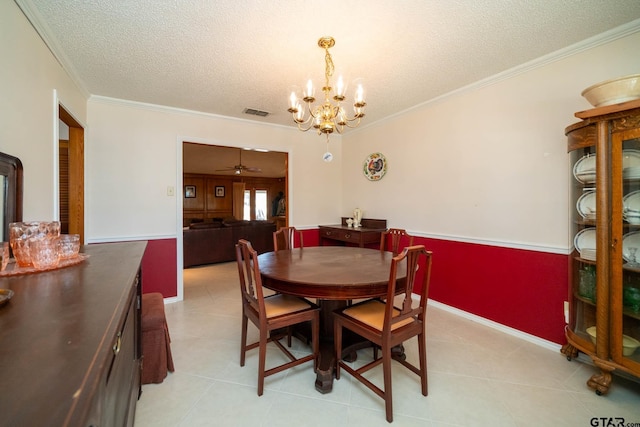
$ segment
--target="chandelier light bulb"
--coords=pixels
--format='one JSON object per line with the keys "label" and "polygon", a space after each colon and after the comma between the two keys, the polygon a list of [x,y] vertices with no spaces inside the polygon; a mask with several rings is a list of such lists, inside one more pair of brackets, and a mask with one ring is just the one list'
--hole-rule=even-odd
{"label": "chandelier light bulb", "polygon": [[346,87],[342,75],[339,75],[336,81],[336,94],[334,95],[334,99],[338,101],[341,101],[345,99]]}
{"label": "chandelier light bulb", "polygon": [[298,123],[302,123],[305,121],[304,118],[304,110],[302,106],[297,101],[294,114],[294,120]]}
{"label": "chandelier light bulb", "polygon": [[355,96],[356,104],[360,104],[360,103],[364,102],[364,95],[362,86],[358,86]]}
{"label": "chandelier light bulb", "polygon": [[343,126],[347,124],[346,114],[343,107],[340,107],[337,116],[337,124],[341,126]]}
{"label": "chandelier light bulb", "polygon": [[303,94],[303,100],[306,102],[311,102],[311,103],[315,101],[315,89],[313,85],[313,83],[311,79],[309,79],[305,87]]}
{"label": "chandelier light bulb", "polygon": [[288,104],[289,106],[288,111],[292,113],[297,113],[298,111],[299,104],[298,99],[298,88],[295,86],[291,86],[289,89],[289,100]]}
{"label": "chandelier light bulb", "polygon": [[365,100],[365,92],[363,83],[361,79],[356,80],[356,87],[354,97],[354,105],[357,107],[363,107],[366,105]]}

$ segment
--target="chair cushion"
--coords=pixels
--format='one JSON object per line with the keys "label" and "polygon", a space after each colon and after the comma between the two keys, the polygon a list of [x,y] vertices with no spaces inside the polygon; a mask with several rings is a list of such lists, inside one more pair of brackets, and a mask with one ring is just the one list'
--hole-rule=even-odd
{"label": "chair cushion", "polygon": [[142,296],[141,327],[141,331],[158,330],[162,330],[165,326],[166,321],[165,316],[163,295],[157,292],[144,294]]}
{"label": "chair cushion", "polygon": [[266,314],[268,318],[274,317],[307,309],[313,307],[305,300],[294,296],[279,294],[274,294],[276,295],[269,296],[264,299]]}
{"label": "chair cushion", "polygon": [[[344,314],[365,324],[378,330],[382,331],[385,313],[385,304],[377,300],[372,300],[354,305],[342,311]],[[413,318],[408,318],[392,325],[392,330],[405,326],[413,322]],[[394,316],[399,314],[399,310],[394,309]]]}

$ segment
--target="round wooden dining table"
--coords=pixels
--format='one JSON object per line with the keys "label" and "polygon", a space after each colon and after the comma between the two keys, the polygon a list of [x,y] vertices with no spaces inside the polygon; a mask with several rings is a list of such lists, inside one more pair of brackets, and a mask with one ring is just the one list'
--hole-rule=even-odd
{"label": "round wooden dining table", "polygon": [[[333,311],[345,306],[348,300],[386,296],[388,285],[391,262],[393,256],[391,252],[383,252],[377,249],[341,246],[320,246],[270,252],[259,255],[258,260],[263,286],[276,292],[309,298],[316,298],[321,308],[320,343],[320,352],[315,386],[320,393],[329,393],[332,388],[335,359],[333,343]],[[349,356],[354,359],[356,350],[371,344],[358,337],[345,335],[344,340],[352,343],[344,346],[343,356]],[[401,266],[398,270],[398,291],[404,288],[405,269]]]}

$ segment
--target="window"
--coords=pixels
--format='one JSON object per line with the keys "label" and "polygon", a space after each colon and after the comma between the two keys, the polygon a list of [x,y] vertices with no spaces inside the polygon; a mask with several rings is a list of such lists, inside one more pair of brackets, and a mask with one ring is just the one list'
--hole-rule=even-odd
{"label": "window", "polygon": [[256,190],[255,199],[255,218],[258,220],[267,220],[267,190]]}
{"label": "window", "polygon": [[267,215],[268,204],[267,201],[267,190],[247,189],[244,193],[244,199],[243,220],[267,220]]}
{"label": "window", "polygon": [[250,203],[251,195],[251,190],[245,190],[244,195],[244,200],[243,219],[246,220],[250,220],[251,208],[251,201]]}

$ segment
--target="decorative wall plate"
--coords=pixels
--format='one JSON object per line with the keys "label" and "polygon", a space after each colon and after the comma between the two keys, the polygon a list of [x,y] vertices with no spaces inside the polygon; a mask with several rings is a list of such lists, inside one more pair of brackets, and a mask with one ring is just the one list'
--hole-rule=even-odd
{"label": "decorative wall plate", "polygon": [[363,172],[366,178],[372,181],[376,181],[381,179],[386,174],[387,170],[387,164],[386,159],[383,154],[379,153],[371,153],[365,160],[363,166]]}

